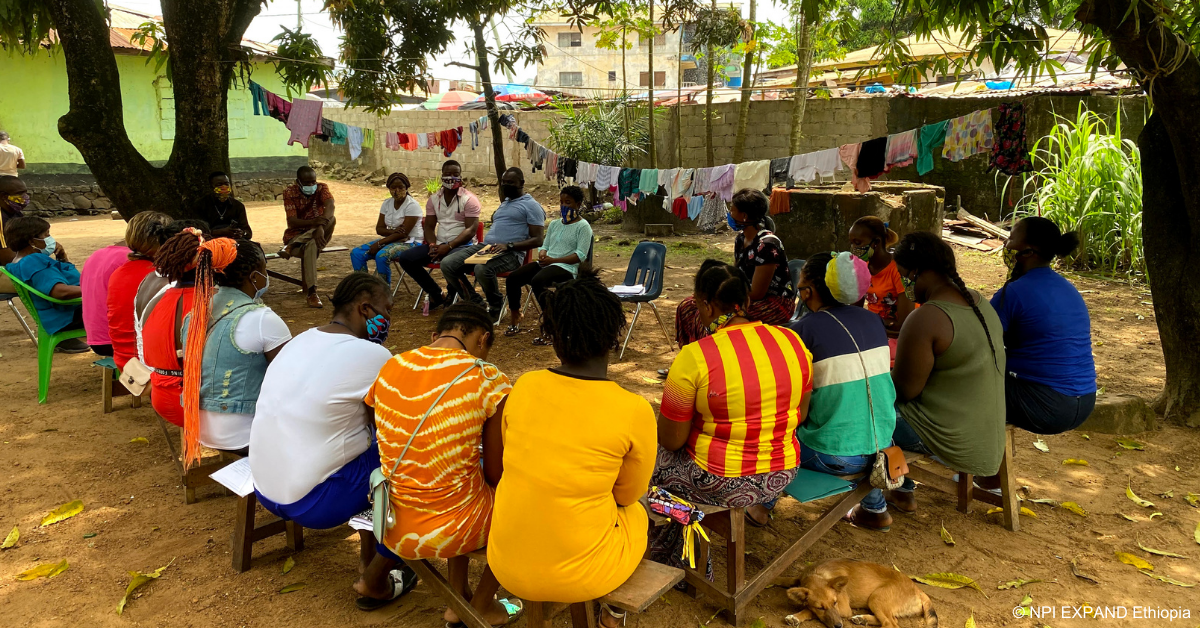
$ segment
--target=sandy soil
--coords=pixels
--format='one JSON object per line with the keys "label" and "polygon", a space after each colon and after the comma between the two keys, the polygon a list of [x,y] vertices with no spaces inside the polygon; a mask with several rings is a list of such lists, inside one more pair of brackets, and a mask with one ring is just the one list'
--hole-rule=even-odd
{"label": "sandy soil", "polygon": [[[306,549],[295,555],[295,569],[285,575],[280,570],[289,554],[280,536],[257,544],[253,570],[236,575],[230,567],[229,541],[235,500],[206,489],[199,504],[184,506],[179,479],[152,409],[130,409],[127,398],[117,400],[115,413],[102,415],[99,373],[87,355],[56,355],[48,404],[36,404],[36,353],[9,312],[0,314],[0,352],[7,358],[0,388],[5,410],[0,425],[0,535],[17,525],[22,535],[17,548],[0,552],[0,616],[5,626],[309,626],[386,624],[409,627],[441,626],[441,603],[423,585],[388,609],[364,614],[353,606],[357,542],[347,528],[306,532]],[[1188,583],[1200,583],[1200,548],[1192,539],[1200,513],[1182,500],[1187,493],[1200,491],[1200,433],[1167,428],[1138,436],[1144,451],[1122,450],[1111,436],[1074,433],[1045,438],[1050,454],[1033,449],[1033,437],[1022,432],[1017,441],[1016,474],[1030,497],[1079,502],[1088,517],[1029,502],[1038,518],[1024,518],[1021,533],[1007,533],[977,504],[967,516],[956,512],[951,497],[922,490],[918,515],[897,517],[890,534],[871,533],[840,523],[801,559],[806,562],[849,556],[895,566],[909,574],[955,572],[975,578],[984,592],[923,587],[933,599],[944,626],[961,626],[972,613],[980,626],[1196,626],[1200,600],[1195,591],[1154,580],[1115,560],[1114,551],[1131,552],[1155,565],[1155,573]],[[1164,370],[1147,288],[1072,275],[1091,308],[1100,381],[1107,391],[1153,396],[1162,384]],[[611,366],[612,378],[657,404],[662,386],[647,380],[674,357],[650,315],[639,320],[624,361]],[[1188,609],[1191,619],[1175,624],[1164,619],[1087,621],[1082,619],[1013,619],[1012,610],[1028,592],[1036,605],[1074,605],[1133,606]],[[706,255],[730,255],[728,236],[690,238],[702,248],[680,247],[681,238],[668,239],[670,265],[660,309],[670,330],[677,301],[688,294],[691,274]],[[355,246],[368,240],[385,189],[332,183],[340,216],[335,245]],[[785,500],[769,528],[748,530],[748,568],[752,573],[795,538],[820,509]],[[725,625],[710,604],[672,592],[629,624],[648,627]],[[122,236],[124,222],[83,218],[54,223],[54,235],[76,261]],[[531,346],[529,333],[499,340],[491,358],[511,376],[556,363],[551,349]],[[389,348],[401,352],[428,340],[434,321],[411,309],[413,298],[400,288]],[[294,286],[274,281],[266,299],[297,333],[327,320],[329,310],[308,310]],[[620,279],[632,246],[612,227],[600,227],[596,258],[610,284]],[[969,284],[990,294],[1005,278],[998,257],[959,250],[962,273]],[[253,203],[250,220],[269,251],[283,233],[283,211],[276,203]],[[776,627],[793,611],[781,589],[769,589],[756,600],[748,614]],[[139,590],[120,618],[115,612],[132,570],[149,571],[172,562],[160,579]],[[319,284],[325,295],[350,268],[346,253],[322,257]],[[36,527],[46,512],[72,499],[82,499],[87,510],[72,519],[43,528]],[[15,581],[16,574],[33,566],[65,559],[71,567],[53,580]],[[996,585],[1019,578],[1044,580],[1017,590],[998,590]],[[1154,556],[1137,549],[1142,545],[1187,555],[1186,560]],[[1123,494],[1126,484],[1156,507],[1139,508]],[[1099,585],[1072,576],[1073,558]],[[274,261],[274,270],[298,272],[298,261]],[[942,524],[958,543],[951,548],[938,537]],[[494,207],[494,187],[480,191],[486,206]],[[549,208],[558,205],[548,190],[537,193]],[[1063,466],[1066,458],[1087,459],[1089,466]],[[281,594],[283,586],[306,583],[297,593]]]}

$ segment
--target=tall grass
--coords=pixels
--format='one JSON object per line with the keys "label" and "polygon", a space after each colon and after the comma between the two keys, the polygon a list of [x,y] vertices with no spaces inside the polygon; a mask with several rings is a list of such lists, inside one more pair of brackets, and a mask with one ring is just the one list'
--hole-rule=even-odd
{"label": "tall grass", "polygon": [[1059,120],[1048,135],[1038,140],[1032,151],[1035,173],[1025,180],[1025,192],[1015,212],[1015,218],[1038,214],[1053,221],[1063,230],[1078,232],[1081,247],[1068,262],[1073,266],[1098,270],[1108,273],[1145,274],[1145,262],[1142,238],[1142,177],[1139,148],[1132,140],[1121,140],[1121,113],[1118,109],[1112,130],[1100,115],[1081,106],[1074,120],[1058,116]]}

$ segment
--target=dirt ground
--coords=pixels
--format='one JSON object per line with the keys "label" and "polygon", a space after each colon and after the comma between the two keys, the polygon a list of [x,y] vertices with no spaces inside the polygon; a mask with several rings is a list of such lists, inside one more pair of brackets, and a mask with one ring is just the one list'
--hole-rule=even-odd
{"label": "dirt ground", "polygon": [[[306,549],[294,555],[295,569],[280,573],[290,553],[279,536],[256,544],[254,569],[240,575],[231,570],[229,544],[235,500],[203,488],[201,502],[184,506],[178,474],[151,408],[131,409],[127,398],[117,399],[113,414],[102,414],[100,376],[90,355],[56,355],[48,404],[36,404],[36,352],[9,311],[0,313],[0,352],[5,358],[0,387],[0,469],[0,536],[16,525],[22,534],[18,547],[0,552],[0,624],[7,626],[318,626],[345,625],[441,626],[442,603],[423,585],[387,609],[365,614],[353,607],[357,541],[347,528],[306,532]],[[1137,436],[1145,450],[1123,450],[1110,435],[1072,433],[1045,438],[1050,453],[1035,450],[1031,434],[1018,433],[1015,467],[1027,497],[1078,502],[1088,516],[1027,501],[1038,517],[1022,517],[1022,531],[1009,534],[978,504],[966,515],[957,512],[950,497],[922,489],[917,516],[897,515],[890,534],[874,533],[839,524],[802,557],[803,563],[841,556],[870,560],[916,575],[950,571],[974,578],[983,592],[922,587],[933,599],[943,626],[962,626],[971,614],[979,626],[1197,626],[1200,598],[1195,591],[1153,579],[1116,560],[1113,552],[1130,552],[1153,564],[1153,573],[1187,583],[1200,583],[1200,548],[1193,539],[1200,513],[1182,499],[1189,492],[1200,493],[1200,432],[1170,427]],[[1154,396],[1163,383],[1164,368],[1147,287],[1073,275],[1091,310],[1100,383],[1107,392]],[[611,366],[610,377],[658,405],[662,385],[650,379],[675,356],[648,311],[636,327],[624,360]],[[704,256],[732,254],[729,235],[668,239],[670,265],[659,310],[671,330],[675,304],[690,293],[690,277]],[[357,246],[370,238],[379,202],[388,194],[381,188],[333,183],[339,218],[334,245]],[[769,528],[748,530],[748,569],[751,574],[790,543],[821,508],[784,499]],[[710,604],[673,591],[629,624],[646,628],[726,625]],[[124,222],[95,218],[55,221],[53,233],[75,261],[123,236]],[[551,349],[531,345],[532,332],[499,339],[490,358],[512,377],[557,363]],[[389,347],[398,353],[427,341],[435,321],[410,308],[415,297],[399,289]],[[297,333],[326,321],[330,310],[308,310],[295,287],[275,280],[265,299]],[[596,260],[609,284],[620,281],[632,244],[614,227],[597,227]],[[962,275],[970,285],[990,295],[1004,280],[1000,258],[958,249]],[[278,203],[252,203],[249,218],[267,250],[277,246],[285,224]],[[747,616],[778,627],[793,610],[781,589],[767,589],[751,606]],[[1125,620],[1062,619],[1063,609],[1086,604],[1128,608]],[[324,295],[350,270],[347,253],[323,256],[318,281]],[[159,579],[138,590],[121,617],[115,610],[133,571],[150,571],[171,563]],[[34,566],[66,559],[70,568],[53,578],[17,582],[15,575]],[[44,514],[76,498],[85,503],[82,515],[39,529]],[[1036,606],[1054,606],[1056,614],[1042,620],[1014,619],[1013,610],[1028,593]],[[1190,620],[1134,619],[1135,607],[1187,610]],[[1156,506],[1138,507],[1126,497],[1124,484]],[[1018,589],[997,590],[998,584],[1019,579],[1041,580]],[[1183,559],[1154,556],[1137,548],[1143,546],[1183,554]],[[299,274],[297,261],[272,261],[273,269]],[[495,207],[494,187],[478,191],[486,207]],[[546,189],[536,193],[548,208],[558,205]],[[938,535],[943,525],[957,543],[948,547]],[[1072,560],[1097,583],[1072,575]],[[1063,466],[1067,458],[1087,459],[1089,466]],[[282,595],[281,588],[304,582],[298,591]]]}

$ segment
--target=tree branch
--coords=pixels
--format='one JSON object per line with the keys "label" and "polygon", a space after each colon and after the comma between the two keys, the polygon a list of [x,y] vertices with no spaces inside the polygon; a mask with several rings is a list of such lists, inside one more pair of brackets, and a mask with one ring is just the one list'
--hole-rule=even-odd
{"label": "tree branch", "polygon": [[480,72],[480,67],[476,65],[471,65],[456,61],[446,63],[446,65],[451,66],[456,66],[465,68],[476,72]]}

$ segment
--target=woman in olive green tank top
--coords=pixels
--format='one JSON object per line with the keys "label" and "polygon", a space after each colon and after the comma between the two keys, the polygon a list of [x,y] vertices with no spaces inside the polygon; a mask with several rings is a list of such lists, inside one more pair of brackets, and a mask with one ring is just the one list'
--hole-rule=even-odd
{"label": "woman in olive green tank top", "polygon": [[[967,288],[957,272],[953,250],[933,233],[917,232],[906,235],[894,252],[895,260],[909,299],[924,306],[908,316],[901,331],[892,375],[897,394],[897,426],[894,442],[905,449],[931,452],[953,469],[980,476],[994,476],[999,470],[1005,440],[1004,353],[1002,324],[987,300]],[[913,511],[912,480],[906,480],[905,486],[890,497],[901,510]]]}

